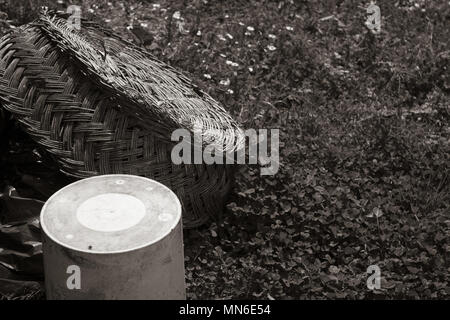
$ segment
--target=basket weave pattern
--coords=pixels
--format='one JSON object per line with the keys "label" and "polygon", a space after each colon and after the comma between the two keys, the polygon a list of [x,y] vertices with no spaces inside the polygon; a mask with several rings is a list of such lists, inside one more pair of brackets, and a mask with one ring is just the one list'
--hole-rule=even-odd
{"label": "basket weave pattern", "polygon": [[[108,90],[89,74],[65,52],[37,24],[20,28],[5,37],[0,45],[0,96],[4,108],[12,113],[34,140],[52,154],[59,163],[63,172],[79,178],[89,177],[94,175],[115,173],[132,174],[149,177],[161,182],[173,190],[182,201],[184,227],[196,227],[223,210],[224,200],[231,183],[231,172],[228,166],[220,165],[176,165],[172,163],[170,155],[173,143],[168,140],[166,126],[149,126],[147,117],[151,117],[151,112],[142,117],[142,110],[136,109],[144,95],[139,96],[134,100],[117,93],[120,89],[112,87]],[[177,113],[172,110],[165,112],[159,111],[154,114],[154,123],[165,123],[166,118],[182,117],[183,112],[189,113],[189,108]],[[230,117],[224,117],[226,124],[235,126]],[[125,79],[131,76],[126,74],[119,77]],[[111,83],[118,85],[112,78]],[[171,126],[177,124],[173,120]]]}
{"label": "basket weave pattern", "polygon": [[77,32],[68,28],[67,21],[54,16],[42,16],[39,23],[42,32],[52,39],[56,46],[63,52],[73,57],[78,66],[106,91],[114,92],[118,98],[127,102],[126,112],[146,120],[153,132],[157,126],[162,138],[175,129],[181,127],[194,131],[195,127],[201,127],[204,144],[214,144],[219,149],[231,151],[241,147],[243,142],[243,132],[225,110],[217,102],[195,85],[186,77],[178,71],[158,60],[147,52],[118,38],[108,30],[88,21],[84,22],[82,32]]}

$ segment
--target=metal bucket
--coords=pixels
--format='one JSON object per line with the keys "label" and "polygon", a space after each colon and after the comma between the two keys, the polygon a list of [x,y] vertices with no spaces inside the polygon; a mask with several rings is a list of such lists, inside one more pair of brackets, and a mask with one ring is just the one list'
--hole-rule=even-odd
{"label": "metal bucket", "polygon": [[142,177],[127,175],[104,175],[78,181],[58,191],[47,201],[42,210],[40,219],[43,232],[43,247],[46,293],[49,299],[185,299],[185,285],[184,262],[180,201],[172,191],[158,182]]}

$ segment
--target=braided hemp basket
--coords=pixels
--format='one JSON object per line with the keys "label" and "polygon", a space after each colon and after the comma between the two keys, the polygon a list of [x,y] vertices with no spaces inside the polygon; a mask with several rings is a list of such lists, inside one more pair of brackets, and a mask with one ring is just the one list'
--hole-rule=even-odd
{"label": "braided hemp basket", "polygon": [[0,45],[0,98],[4,108],[12,113],[34,140],[55,157],[64,173],[83,179],[94,175],[119,173],[145,176],[161,182],[173,190],[182,201],[184,228],[196,227],[222,212],[226,195],[230,188],[232,171],[226,165],[174,165],[170,156],[174,141],[170,140],[171,132],[178,127],[201,133],[205,143],[214,144],[226,151],[233,151],[242,144],[243,135],[236,123],[220,105],[180,73],[139,48],[121,39],[96,24],[83,21],[81,31],[69,29],[66,20],[56,16],[43,15],[33,23],[19,28],[4,37]]}

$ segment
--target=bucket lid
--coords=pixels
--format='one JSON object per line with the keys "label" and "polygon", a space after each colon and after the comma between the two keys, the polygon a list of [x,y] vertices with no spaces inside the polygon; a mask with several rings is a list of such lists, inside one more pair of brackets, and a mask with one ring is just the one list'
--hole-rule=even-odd
{"label": "bucket lid", "polygon": [[151,179],[128,175],[104,175],[78,181],[67,186],[57,192],[47,201],[42,209],[40,220],[43,231],[52,240],[62,246],[73,250],[95,254],[117,253],[135,250],[157,243],[164,238],[180,223],[181,215],[181,205],[176,195],[167,187]]}

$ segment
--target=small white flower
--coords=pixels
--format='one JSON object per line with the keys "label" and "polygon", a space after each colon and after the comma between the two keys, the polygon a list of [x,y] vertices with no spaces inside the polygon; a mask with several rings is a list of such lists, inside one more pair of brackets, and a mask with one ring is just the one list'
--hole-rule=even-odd
{"label": "small white flower", "polygon": [[153,6],[153,8],[160,8],[160,4],[156,3],[154,3]]}
{"label": "small white flower", "polygon": [[204,74],[203,76],[207,79],[211,79],[212,78],[210,74]]}
{"label": "small white flower", "polygon": [[94,10],[91,8],[89,8],[88,11],[90,13],[94,13]]}
{"label": "small white flower", "polygon": [[111,22],[111,19],[105,19],[106,24],[107,23]]}
{"label": "small white flower", "polygon": [[248,67],[248,69],[251,73],[252,72],[255,70],[251,67]]}
{"label": "small white flower", "polygon": [[253,32],[255,29],[251,26],[247,26],[247,30],[251,32]]}
{"label": "small white flower", "polygon": [[202,33],[199,29],[196,34],[197,36],[201,36],[202,34]]}
{"label": "small white flower", "polygon": [[229,60],[227,60],[226,63],[228,65],[230,65],[234,67],[238,67],[239,65],[239,64]]}
{"label": "small white flower", "polygon": [[272,45],[268,45],[268,47],[267,48],[271,51],[275,51],[277,48],[276,47]]}
{"label": "small white flower", "polygon": [[230,84],[230,82],[229,78],[225,79],[220,81],[220,85],[227,86],[231,85]]}
{"label": "small white flower", "polygon": [[293,31],[293,27],[289,26],[286,26],[286,29],[289,31]]}
{"label": "small white flower", "polygon": [[221,53],[220,55],[222,58],[226,58],[226,55]]}
{"label": "small white flower", "polygon": [[221,41],[226,41],[226,38],[223,37],[223,35],[219,34],[218,37]]}
{"label": "small white flower", "polygon": [[227,14],[223,17],[228,18],[229,18],[229,15]]}
{"label": "small white flower", "polygon": [[276,36],[273,34],[268,34],[268,37],[272,39],[276,39]]}
{"label": "small white flower", "polygon": [[145,28],[149,27],[148,26],[148,24],[146,23],[141,23],[140,25]]}
{"label": "small white flower", "polygon": [[227,91],[228,94],[232,94],[235,92],[233,90],[229,89]]}
{"label": "small white flower", "polygon": [[229,39],[233,39],[233,36],[231,34],[227,33],[226,35]]}
{"label": "small white flower", "polygon": [[244,26],[244,23],[241,22],[237,23],[242,26]]}
{"label": "small white flower", "polygon": [[250,36],[252,34],[250,32],[246,31],[245,34],[246,36]]}

